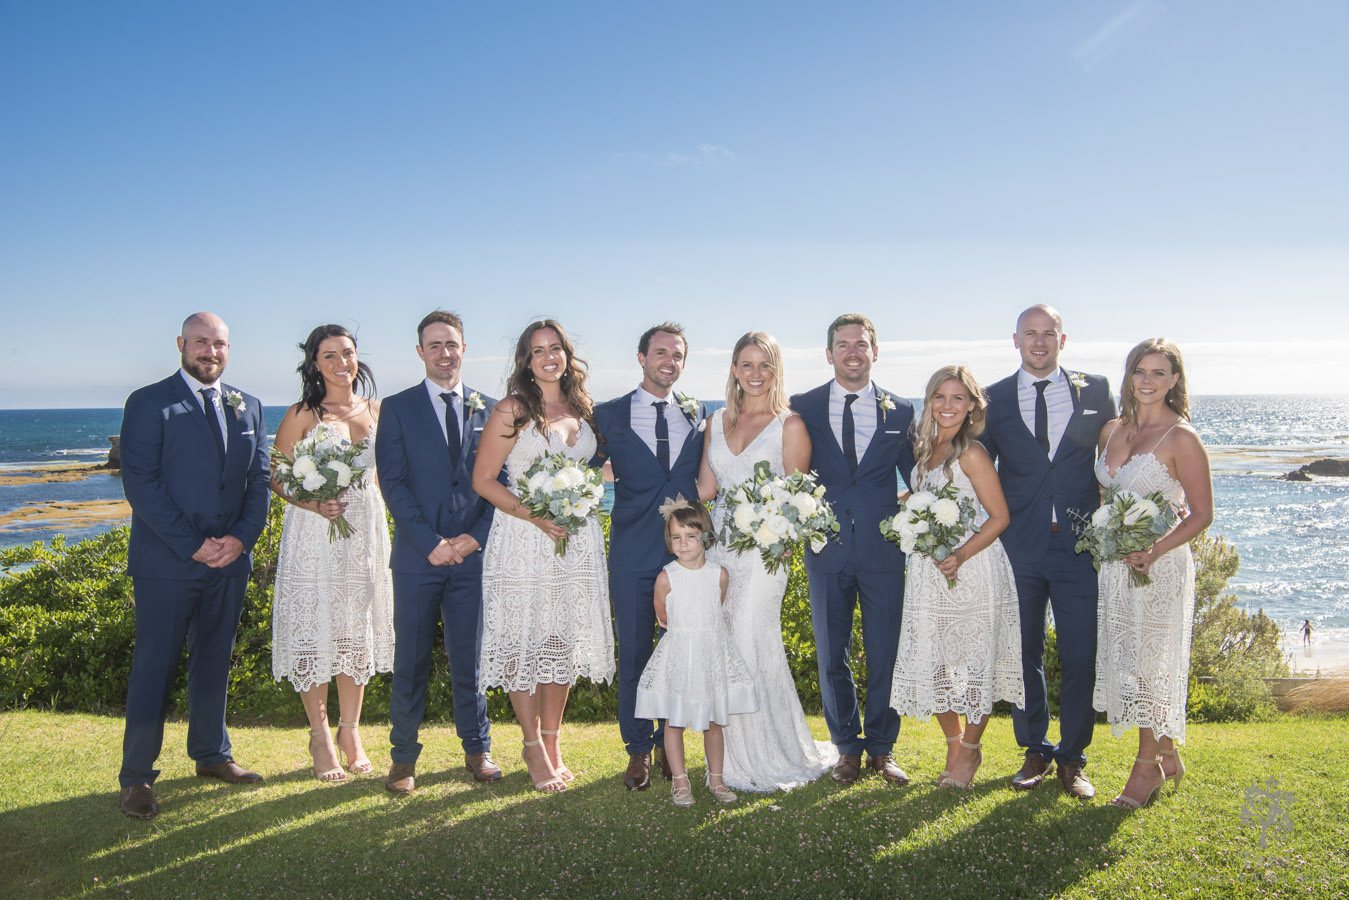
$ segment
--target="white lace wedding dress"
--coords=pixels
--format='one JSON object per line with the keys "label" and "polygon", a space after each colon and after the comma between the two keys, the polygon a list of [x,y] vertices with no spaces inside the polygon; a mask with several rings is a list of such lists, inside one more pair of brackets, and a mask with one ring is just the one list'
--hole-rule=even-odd
{"label": "white lace wedding dress", "polygon": [[[493,519],[483,558],[483,635],[480,659],[481,687],[533,692],[540,683],[572,684],[581,676],[598,683],[611,680],[615,670],[614,640],[610,617],[603,533],[598,518],[589,518],[569,540],[566,555],[556,556],[554,543],[540,528],[525,520],[497,512]],[[568,446],[557,433],[541,434],[533,424],[522,430],[506,461],[511,490],[533,462],[543,455],[560,451],[584,465],[594,456],[597,441],[593,430],[583,421],[575,446]]]}
{"label": "white lace wedding dress", "polygon": [[[348,538],[329,541],[329,519],[288,503],[284,511],[272,610],[273,636],[272,662],[274,679],[289,679],[297,691],[305,691],[340,674],[349,676],[358,684],[365,684],[375,672],[389,672],[392,668],[394,643],[391,576],[389,568],[390,540],[383,499],[376,483],[372,448],[362,455],[367,472],[360,486],[348,489],[340,498],[348,504],[344,516],[355,532]],[[368,446],[373,448],[375,432],[372,428]]]}
{"label": "white lace wedding dress", "polygon": [[[925,721],[938,712],[958,712],[976,724],[991,712],[994,702],[1004,699],[1022,708],[1025,704],[1020,644],[1019,608],[1012,568],[1000,541],[995,541],[961,565],[953,589],[928,555],[908,554],[903,614],[890,704],[899,714]],[[912,473],[913,490],[939,491],[947,482],[943,466],[923,473],[917,466]],[[987,518],[967,477],[958,462],[952,465],[954,482],[961,497],[971,499],[978,511],[978,524]]]}
{"label": "white lace wedding dress", "polygon": [[[1155,560],[1150,569],[1151,584],[1134,587],[1129,584],[1129,568],[1123,561],[1105,562],[1099,572],[1098,638],[1093,707],[1106,713],[1113,735],[1119,736],[1133,726],[1152,728],[1157,739],[1168,735],[1179,745],[1185,742],[1186,708],[1195,593],[1195,568],[1189,544],[1171,550]],[[1151,451],[1128,458],[1114,474],[1110,473],[1104,451],[1096,462],[1096,476],[1103,486],[1117,486],[1143,495],[1159,490],[1177,510],[1185,506],[1184,490]]]}
{"label": "white lace wedding dress", "polygon": [[[831,743],[816,741],[809,731],[788,665],[781,632],[781,606],[789,575],[785,567],[770,576],[756,551],[740,555],[716,545],[708,558],[726,568],[730,576],[724,610],[732,641],[748,665],[760,700],[758,712],[733,716],[724,730],[725,744],[724,781],[735,790],[764,792],[791,788],[814,780],[833,766],[838,754]],[[783,474],[782,444],[783,432],[782,417],[772,422],[738,455],[732,453],[726,443],[722,425],[724,409],[712,415],[708,460],[721,493],[751,477],[756,463],[767,459],[774,474]],[[720,493],[713,512],[713,521],[719,533],[725,522],[724,494]]]}

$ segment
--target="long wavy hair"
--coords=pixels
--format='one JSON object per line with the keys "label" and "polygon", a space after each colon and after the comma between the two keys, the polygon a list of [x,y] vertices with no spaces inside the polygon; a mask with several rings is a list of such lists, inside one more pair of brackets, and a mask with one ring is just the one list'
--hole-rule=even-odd
{"label": "long wavy hair", "polygon": [[548,430],[548,419],[541,391],[530,368],[532,335],[541,330],[550,328],[556,332],[566,358],[566,366],[560,380],[561,393],[571,410],[597,431],[593,413],[593,402],[586,389],[588,364],[576,355],[573,345],[564,327],[554,319],[543,319],[531,323],[522,333],[516,343],[513,371],[507,382],[508,393],[517,399],[517,410],[513,423],[513,437],[532,421],[544,435]]}
{"label": "long wavy hair", "polygon": [[736,369],[741,351],[752,345],[758,347],[766,356],[773,376],[768,395],[768,403],[774,416],[780,415],[789,409],[789,401],[785,387],[780,346],[772,335],[765,332],[752,331],[741,336],[734,346],[726,390],[726,401],[723,426],[726,433],[734,430],[745,395],[736,377]]}
{"label": "long wavy hair", "polygon": [[925,390],[922,414],[916,418],[911,428],[915,457],[921,473],[931,468],[937,441],[937,425],[932,413],[933,398],[942,384],[949,380],[958,380],[975,404],[948,445],[940,462],[947,479],[954,478],[953,465],[983,432],[986,418],[987,398],[970,369],[956,364],[939,368],[930,378]]}
{"label": "long wavy hair", "polygon": [[[324,324],[313,329],[305,341],[297,346],[303,353],[302,361],[297,368],[302,384],[300,407],[321,416],[323,400],[326,396],[326,384],[318,366],[318,357],[321,343],[328,338],[339,337],[347,338],[356,347],[356,337],[340,324]],[[352,382],[353,393],[369,398],[376,394],[375,380],[371,368],[358,357],[357,372]]]}
{"label": "long wavy hair", "polygon": [[1137,425],[1138,405],[1132,382],[1132,373],[1146,355],[1160,353],[1168,359],[1173,373],[1181,376],[1165,396],[1166,405],[1186,421],[1190,421],[1188,391],[1182,355],[1178,347],[1166,338],[1153,338],[1145,340],[1133,348],[1127,356],[1120,394],[1120,418],[1125,425],[1132,426]]}

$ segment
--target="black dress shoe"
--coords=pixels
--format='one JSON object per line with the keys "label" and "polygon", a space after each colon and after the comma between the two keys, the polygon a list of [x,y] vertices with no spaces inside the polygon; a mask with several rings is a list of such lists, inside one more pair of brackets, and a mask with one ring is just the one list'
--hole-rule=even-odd
{"label": "black dress shoe", "polygon": [[663,778],[670,781],[672,778],[672,771],[668,761],[663,747],[654,747],[652,753],[652,758],[654,763],[659,769]]}
{"label": "black dress shoe", "polygon": [[650,758],[648,754],[642,753],[630,754],[630,760],[625,773],[624,783],[628,790],[645,791],[650,785]]}
{"label": "black dress shoe", "polygon": [[1036,787],[1052,772],[1054,764],[1052,759],[1047,759],[1036,752],[1027,752],[1021,769],[1012,777],[1011,782],[1013,788],[1019,790],[1030,790]]}
{"label": "black dress shoe", "polygon": [[121,788],[120,796],[120,809],[127,816],[140,819],[149,819],[155,817],[159,810],[151,788],[149,784],[136,784]]}

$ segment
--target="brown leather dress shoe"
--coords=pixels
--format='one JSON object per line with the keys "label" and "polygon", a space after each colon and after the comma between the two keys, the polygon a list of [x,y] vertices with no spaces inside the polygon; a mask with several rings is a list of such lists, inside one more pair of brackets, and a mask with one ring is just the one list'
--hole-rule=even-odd
{"label": "brown leather dress shoe", "polygon": [[847,754],[841,754],[831,773],[831,779],[841,784],[850,785],[856,782],[860,777],[861,763],[861,755]]}
{"label": "brown leather dress shoe", "polygon": [[391,767],[385,781],[386,790],[392,793],[403,795],[409,794],[415,789],[415,763],[402,763],[394,762]]}
{"label": "brown leather dress shoe", "polygon": [[492,759],[489,752],[485,752],[477,754],[466,754],[465,761],[466,767],[472,774],[475,781],[490,783],[499,781],[502,777],[502,772]]}
{"label": "brown leather dress shoe", "polygon": [[1026,752],[1023,765],[1012,777],[1011,782],[1013,788],[1017,790],[1031,790],[1038,786],[1053,769],[1054,762],[1034,752]]}
{"label": "brown leather dress shoe", "polygon": [[121,788],[120,797],[120,809],[127,816],[140,819],[149,819],[155,817],[159,811],[150,784],[136,784]]}
{"label": "brown leather dress shoe", "polygon": [[896,764],[890,754],[869,754],[867,762],[867,768],[880,774],[887,782],[897,785],[907,785],[910,780],[907,774]]}
{"label": "brown leather dress shoe", "polygon": [[672,779],[672,771],[668,761],[663,747],[654,747],[652,753],[653,763],[658,767],[662,777],[668,780]]}
{"label": "brown leather dress shoe", "polygon": [[1095,789],[1083,774],[1083,763],[1060,762],[1058,777],[1065,790],[1069,795],[1082,800],[1089,800],[1095,797]]}
{"label": "brown leather dress shoe", "polygon": [[625,773],[624,783],[627,789],[642,791],[647,789],[650,785],[650,758],[648,754],[635,754],[630,754],[630,760]]}
{"label": "brown leather dress shoe", "polygon": [[263,777],[238,765],[234,760],[231,759],[217,765],[209,767],[197,766],[196,775],[200,777],[216,778],[231,784],[240,784],[261,782]]}

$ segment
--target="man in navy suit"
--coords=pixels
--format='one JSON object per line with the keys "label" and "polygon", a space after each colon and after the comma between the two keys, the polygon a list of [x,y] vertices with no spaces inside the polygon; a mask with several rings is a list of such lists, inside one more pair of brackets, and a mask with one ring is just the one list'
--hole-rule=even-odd
{"label": "man in navy suit", "polygon": [[461,384],[460,369],[466,349],[460,317],[437,309],[419,322],[417,352],[426,369],[424,381],[383,401],[375,445],[380,488],[395,524],[390,563],[393,574],[395,649],[390,712],[391,766],[384,786],[395,794],[409,794],[415,787],[415,766],[423,745],[417,740],[426,705],[426,692],[437,625],[441,622],[450,665],[455,727],[466,754],[465,765],[478,782],[497,782],[502,774],[490,756],[490,734],[485,697],[479,686],[479,659],[482,637],[482,547],[486,544],[493,509],[472,490],[471,477],[482,429],[496,401]]}
{"label": "man in navy suit", "polygon": [[[914,413],[911,403],[874,385],[869,374],[878,354],[875,328],[866,316],[845,313],[829,325],[825,356],[836,372],[833,381],[791,399],[791,406],[807,426],[812,445],[811,464],[842,529],[819,553],[808,551],[805,557],[825,719],[840,756],[831,777],[847,785],[860,778],[863,748],[868,752],[867,766],[894,785],[908,783],[908,776],[893,762],[892,751],[901,719],[890,707],[890,692],[899,639],[904,585],[905,555],[879,533],[879,523],[898,512],[896,472],[908,483],[914,459],[908,432]],[[865,721],[861,718],[855,684],[849,662],[854,611],[859,604],[867,666]]]}
{"label": "man in navy suit", "polygon": [[[983,442],[996,463],[1012,521],[1001,538],[1014,571],[1019,600],[1026,709],[1013,711],[1014,734],[1025,751],[1024,765],[1012,778],[1013,787],[1024,791],[1038,786],[1058,762],[1060,780],[1069,795],[1088,800],[1095,790],[1082,773],[1096,717],[1092,708],[1097,631],[1097,579],[1089,554],[1076,554],[1074,523],[1093,512],[1101,501],[1093,466],[1101,427],[1115,416],[1115,407],[1106,378],[1062,369],[1057,360],[1066,340],[1060,314],[1050,306],[1036,305],[1021,313],[1013,339],[1023,361],[1018,372],[992,385],[987,391],[989,403]],[[1062,673],[1060,700],[1060,741],[1056,746],[1047,742],[1049,716],[1043,659],[1047,603],[1052,606]]]}
{"label": "man in navy suit", "polygon": [[672,391],[682,372],[687,354],[687,342],[680,325],[667,322],[648,329],[639,340],[637,358],[644,377],[637,390],[595,406],[595,417],[602,440],[594,465],[608,458],[615,478],[609,553],[610,592],[618,641],[618,711],[620,731],[630,758],[623,782],[629,790],[645,790],[649,785],[652,753],[667,780],[671,775],[663,750],[663,733],[654,722],[634,717],[636,685],[652,653],[657,630],[653,598],[655,580],[664,566],[673,559],[664,542],[664,521],[657,508],[676,495],[697,502],[696,481],[703,453],[698,426],[705,413],[697,402]]}
{"label": "man in navy suit", "polygon": [[177,341],[182,368],[164,380],[133,392],[126,401],[120,439],[123,489],[133,512],[127,569],[134,582],[136,629],[133,663],[128,685],[120,802],[125,815],[148,820],[159,812],[151,786],[159,772],[154,766],[162,747],[164,723],[184,643],[188,652],[188,753],[195,761],[197,775],[238,783],[261,781],[262,777],[234,763],[225,722],[226,692],[233,645],[251,566],[251,550],[265,525],[269,499],[267,442],[260,401],[219,381],[228,360],[229,329],[217,315],[202,312],[186,318]]}

